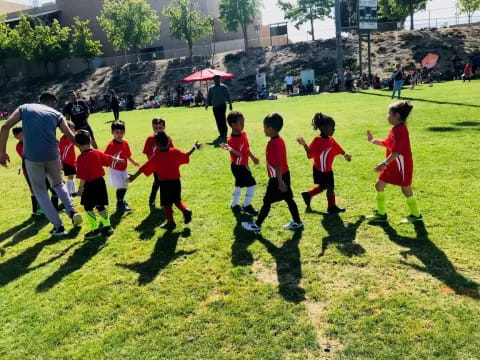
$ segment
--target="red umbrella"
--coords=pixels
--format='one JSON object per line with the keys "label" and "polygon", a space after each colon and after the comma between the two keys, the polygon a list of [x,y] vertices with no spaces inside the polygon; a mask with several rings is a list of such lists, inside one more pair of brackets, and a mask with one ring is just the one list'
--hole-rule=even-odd
{"label": "red umbrella", "polygon": [[182,82],[187,83],[200,81],[204,81],[213,80],[214,76],[218,75],[223,79],[230,79],[235,78],[233,74],[223,72],[218,70],[207,68],[194,73],[185,78],[184,78]]}
{"label": "red umbrella", "polygon": [[428,69],[435,67],[438,61],[439,57],[438,55],[432,53],[428,53],[422,61],[422,66],[427,68]]}

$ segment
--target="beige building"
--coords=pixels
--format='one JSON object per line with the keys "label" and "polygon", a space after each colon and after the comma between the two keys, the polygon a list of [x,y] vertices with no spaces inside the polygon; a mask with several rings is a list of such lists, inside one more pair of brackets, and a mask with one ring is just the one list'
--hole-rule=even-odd
{"label": "beige building", "polygon": [[31,8],[31,6],[15,3],[7,1],[0,0],[0,15],[5,14],[21,11],[23,11],[27,10]]}

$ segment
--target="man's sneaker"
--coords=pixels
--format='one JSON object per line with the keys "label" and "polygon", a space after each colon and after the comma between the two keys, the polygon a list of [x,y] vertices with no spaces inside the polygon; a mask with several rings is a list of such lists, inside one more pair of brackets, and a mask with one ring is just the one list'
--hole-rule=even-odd
{"label": "man's sneaker", "polygon": [[311,199],[311,195],[307,192],[302,192],[301,195],[308,209],[309,207],[310,209]]}
{"label": "man's sneaker", "polygon": [[292,221],[282,227],[286,230],[297,230],[302,229],[304,228],[304,224],[300,222],[301,223],[299,223]]}
{"label": "man's sneaker", "polygon": [[76,227],[80,226],[83,220],[81,215],[77,212],[73,211],[75,212],[70,213],[70,217],[72,221],[73,226]]}
{"label": "man's sneaker", "polygon": [[242,222],[241,224],[244,229],[248,231],[257,232],[259,232],[261,229],[261,227],[256,224],[256,223],[252,221],[253,222]]}
{"label": "man's sneaker", "polygon": [[118,202],[117,203],[117,210],[120,211],[127,211],[125,212],[131,211],[131,209],[126,201],[120,201]]}
{"label": "man's sneaker", "polygon": [[61,226],[60,226],[51,230],[50,233],[53,236],[57,236],[57,237],[66,235],[66,232],[63,225]]}
{"label": "man's sneaker", "polygon": [[342,208],[335,205],[336,206],[332,206],[328,207],[327,212],[330,213],[339,213],[344,212],[347,210],[344,208]]}
{"label": "man's sneaker", "polygon": [[237,204],[237,205],[231,207],[231,210],[232,212],[237,214],[241,212],[242,211],[242,207],[241,206]]}
{"label": "man's sneaker", "polygon": [[184,219],[184,223],[187,224],[191,222],[192,218],[192,211],[189,209],[185,209],[183,212]]}
{"label": "man's sneaker", "polygon": [[57,211],[60,212],[65,211],[65,206],[62,204],[64,203],[60,203],[57,207]]}
{"label": "man's sneaker", "polygon": [[244,212],[250,215],[254,216],[258,215],[259,212],[254,208],[253,207],[252,205],[249,205],[242,208],[243,212]]}
{"label": "man's sneaker", "polygon": [[162,224],[161,223],[160,228],[167,230],[172,230],[176,228],[176,223],[175,223],[166,222]]}
{"label": "man's sneaker", "polygon": [[70,194],[69,194],[71,198],[73,198],[77,196],[77,193],[75,192]]}
{"label": "man's sneaker", "polygon": [[410,223],[421,222],[423,221],[423,218],[421,214],[418,217],[414,215],[410,215],[403,219],[401,221],[402,224]]}
{"label": "man's sneaker", "polygon": [[381,222],[386,222],[387,220],[387,214],[379,214],[378,211],[374,211],[374,214],[366,217],[366,218],[370,223]]}
{"label": "man's sneaker", "polygon": [[101,234],[100,230],[98,229],[97,229],[89,232],[84,235],[85,239],[92,239],[100,236]]}
{"label": "man's sneaker", "polygon": [[113,230],[112,226],[105,226],[100,229],[101,233],[106,236],[113,234],[114,230]]}

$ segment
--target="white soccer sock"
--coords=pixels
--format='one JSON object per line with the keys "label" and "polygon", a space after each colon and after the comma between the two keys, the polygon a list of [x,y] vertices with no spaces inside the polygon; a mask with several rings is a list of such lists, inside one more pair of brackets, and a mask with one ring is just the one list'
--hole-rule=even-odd
{"label": "white soccer sock", "polygon": [[68,193],[70,194],[74,194],[76,192],[75,189],[75,183],[73,179],[67,179],[67,183],[66,186],[67,184]]}
{"label": "white soccer sock", "polygon": [[251,204],[254,194],[256,186],[254,185],[249,187],[248,187],[246,191],[245,200],[243,206],[244,207],[248,206]]}
{"label": "white soccer sock", "polygon": [[241,188],[239,187],[235,187],[234,190],[233,194],[233,198],[232,202],[231,207],[233,207],[239,204],[239,202],[241,194]]}

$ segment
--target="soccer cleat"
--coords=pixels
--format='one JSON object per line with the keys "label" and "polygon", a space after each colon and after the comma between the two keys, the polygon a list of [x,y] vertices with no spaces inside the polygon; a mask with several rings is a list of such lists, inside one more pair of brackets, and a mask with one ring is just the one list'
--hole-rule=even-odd
{"label": "soccer cleat", "polygon": [[282,227],[286,230],[297,230],[302,229],[304,228],[304,224],[300,222],[301,223],[299,223],[292,221]]}
{"label": "soccer cleat", "polygon": [[309,207],[310,209],[311,199],[311,195],[307,192],[302,192],[301,195],[308,209]]}
{"label": "soccer cleat", "polygon": [[66,233],[63,225],[61,226],[60,226],[51,230],[50,233],[52,236],[56,236],[57,237],[66,235]]}
{"label": "soccer cleat", "polygon": [[117,211],[122,211],[127,212],[131,211],[131,209],[126,201],[121,201],[117,202]]}
{"label": "soccer cleat", "polygon": [[77,196],[77,193],[76,192],[74,193],[69,194],[71,198],[73,198]]}
{"label": "soccer cleat", "polygon": [[101,234],[100,230],[98,229],[97,229],[89,232],[84,235],[85,239],[93,239],[100,236]]}
{"label": "soccer cleat", "polygon": [[256,223],[252,221],[253,222],[242,222],[241,224],[244,229],[248,231],[257,232],[259,232],[261,229],[261,227],[256,224]]}
{"label": "soccer cleat", "polygon": [[250,215],[254,216],[258,215],[259,212],[254,208],[253,207],[252,205],[249,205],[242,208],[243,212],[244,212]]}
{"label": "soccer cleat", "polygon": [[408,215],[406,218],[402,219],[400,223],[405,224],[409,223],[422,222],[423,220],[423,218],[421,214],[418,217],[414,215]]}
{"label": "soccer cleat", "polygon": [[73,211],[75,212],[70,213],[70,217],[72,221],[73,226],[76,227],[80,226],[83,220],[81,215],[77,212]]}
{"label": "soccer cleat", "polygon": [[106,236],[113,234],[114,231],[112,227],[110,226],[105,226],[100,229],[101,233]]}
{"label": "soccer cleat", "polygon": [[183,212],[184,219],[184,223],[187,224],[191,222],[192,218],[192,211],[189,209],[185,209]]}
{"label": "soccer cleat", "polygon": [[176,224],[175,222],[171,223],[170,222],[166,222],[162,224],[161,223],[160,228],[167,230],[172,230],[176,228]]}
{"label": "soccer cleat", "polygon": [[242,211],[242,207],[241,206],[237,204],[237,205],[231,207],[231,210],[232,212],[237,214],[241,212]]}
{"label": "soccer cleat", "polygon": [[58,212],[62,212],[65,211],[65,205],[64,207],[63,203],[60,203],[56,208]]}
{"label": "soccer cleat", "polygon": [[32,211],[32,216],[42,216],[44,213],[42,209],[38,209],[37,211],[33,212]]}
{"label": "soccer cleat", "polygon": [[379,214],[378,211],[374,211],[374,214],[366,217],[367,220],[372,223],[379,222],[386,222],[387,220],[387,214]]}
{"label": "soccer cleat", "polygon": [[332,206],[328,207],[327,212],[330,213],[339,213],[344,212],[347,210],[344,208],[342,208],[335,205],[336,206]]}

